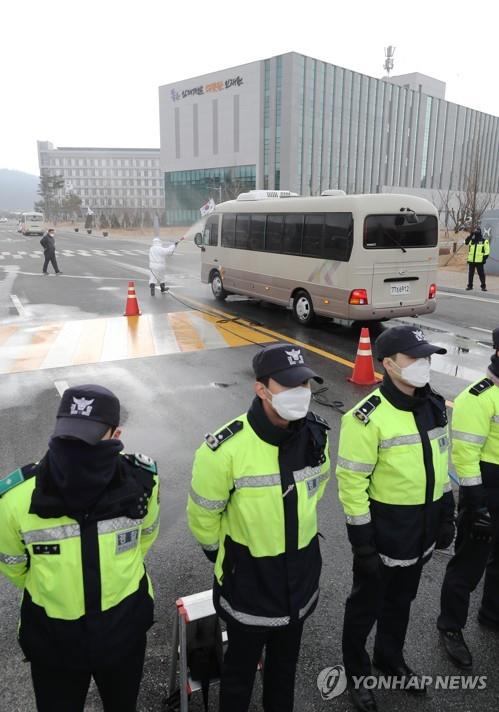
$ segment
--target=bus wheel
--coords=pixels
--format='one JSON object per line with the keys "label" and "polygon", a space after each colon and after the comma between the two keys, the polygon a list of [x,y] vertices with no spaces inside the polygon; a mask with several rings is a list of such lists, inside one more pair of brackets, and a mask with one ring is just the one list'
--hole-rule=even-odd
{"label": "bus wheel", "polygon": [[293,315],[296,320],[299,323],[303,325],[310,325],[313,321],[315,317],[312,301],[310,296],[305,290],[301,290],[295,294],[293,302]]}
{"label": "bus wheel", "polygon": [[216,299],[220,301],[224,301],[228,294],[224,289],[222,279],[220,274],[217,270],[212,274],[211,285],[213,295]]}

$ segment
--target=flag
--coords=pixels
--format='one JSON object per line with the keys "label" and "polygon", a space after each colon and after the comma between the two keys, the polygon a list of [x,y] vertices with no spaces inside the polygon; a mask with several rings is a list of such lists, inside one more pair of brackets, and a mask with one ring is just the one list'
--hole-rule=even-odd
{"label": "flag", "polygon": [[201,216],[205,216],[213,212],[214,211],[216,206],[214,201],[213,198],[209,198],[211,199],[205,203],[200,209]]}

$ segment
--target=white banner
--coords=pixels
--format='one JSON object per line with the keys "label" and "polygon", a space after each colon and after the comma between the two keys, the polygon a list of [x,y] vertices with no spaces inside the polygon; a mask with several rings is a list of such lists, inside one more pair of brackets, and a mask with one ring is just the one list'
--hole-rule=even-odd
{"label": "white banner", "polygon": [[215,210],[216,204],[212,197],[211,199],[200,208],[200,212],[203,217],[211,213]]}

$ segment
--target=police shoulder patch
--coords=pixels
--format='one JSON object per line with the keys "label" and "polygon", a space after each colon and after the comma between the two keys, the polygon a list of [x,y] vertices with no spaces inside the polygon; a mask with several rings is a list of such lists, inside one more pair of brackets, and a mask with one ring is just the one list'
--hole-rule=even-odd
{"label": "police shoulder patch", "polygon": [[371,416],[375,409],[379,406],[381,402],[381,397],[374,395],[372,395],[353,412],[353,415],[365,425],[369,423]]}
{"label": "police shoulder patch", "polygon": [[494,384],[492,380],[488,378],[484,378],[479,382],[469,389],[469,393],[473,395],[477,396],[481,394],[493,386]]}
{"label": "police shoulder patch", "polygon": [[239,420],[235,420],[216,434],[207,433],[205,436],[205,441],[207,445],[212,451],[216,451],[222,444],[242,430],[244,426],[243,422]]}
{"label": "police shoulder patch", "polygon": [[36,463],[32,463],[17,469],[6,475],[0,476],[0,498],[9,491],[32,477],[36,474]]}
{"label": "police shoulder patch", "polygon": [[330,428],[328,421],[312,411],[310,411],[307,417],[314,422],[325,428],[329,430]]}
{"label": "police shoulder patch", "polygon": [[157,465],[155,461],[150,457],[144,454],[140,453],[135,453],[131,454],[124,454],[124,457],[132,464],[136,466],[147,470],[153,473],[153,474],[157,474]]}

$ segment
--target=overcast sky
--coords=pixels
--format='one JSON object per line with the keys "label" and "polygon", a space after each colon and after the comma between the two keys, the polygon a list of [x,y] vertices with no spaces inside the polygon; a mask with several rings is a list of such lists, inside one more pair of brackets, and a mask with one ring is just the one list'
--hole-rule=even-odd
{"label": "overcast sky", "polygon": [[488,0],[413,0],[387,0],[383,2],[308,0],[301,2],[258,0],[201,2],[193,0],[2,0],[0,14],[0,168],[11,168],[38,174],[36,139],[49,140],[60,146],[100,146],[159,147],[158,86],[293,50],[376,77],[383,76],[384,46],[396,45],[394,74],[418,71],[447,82],[446,99],[499,116],[499,90],[497,80],[499,64],[499,4]]}

